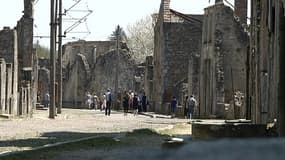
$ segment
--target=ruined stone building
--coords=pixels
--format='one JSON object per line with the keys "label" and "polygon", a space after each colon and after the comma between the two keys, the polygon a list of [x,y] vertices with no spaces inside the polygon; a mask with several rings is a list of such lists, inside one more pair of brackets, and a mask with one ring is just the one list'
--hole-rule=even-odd
{"label": "ruined stone building", "polygon": [[[200,95],[198,112],[200,117],[207,118],[211,117],[211,116],[223,118],[246,118],[246,107],[245,102],[247,66],[246,68],[247,56],[247,52],[249,44],[249,38],[247,33],[242,26],[242,23],[246,23],[246,17],[234,18],[234,11],[228,6],[224,5],[223,1],[216,1],[215,5],[209,7],[205,9],[205,12],[203,26],[202,47],[201,56],[200,91]],[[247,3],[243,1],[242,3],[236,3],[235,10],[241,10],[246,12],[247,8]],[[235,108],[235,117],[232,116],[226,117],[226,111],[233,112]],[[239,103],[237,107],[235,103]]]}
{"label": "ruined stone building", "polygon": [[44,104],[45,96],[46,93],[49,93],[50,85],[50,63],[49,59],[44,58],[40,57],[39,56],[37,64],[38,68],[38,76],[37,89],[38,103]]}
{"label": "ruined stone building", "polygon": [[119,92],[126,90],[133,89],[134,75],[134,62],[129,54],[128,50],[124,44],[120,44],[119,56],[117,55],[116,48],[116,41],[77,41],[75,42],[71,42],[64,45],[63,66],[63,103],[67,106],[79,106],[84,107],[86,92],[89,92],[93,94],[102,95],[109,87],[114,93],[115,76],[116,68],[118,68],[118,84]]}
{"label": "ruined stone building", "polygon": [[17,33],[15,29],[11,29],[8,27],[4,27],[0,32],[0,45],[1,67],[1,114],[7,114],[16,115],[19,113],[19,109],[17,104],[18,96],[18,52]]}
{"label": "ruined stone building", "polygon": [[249,59],[249,74],[248,105],[249,110],[248,113],[248,118],[258,124],[264,124],[277,120],[277,126],[279,129],[279,134],[284,137],[285,133],[285,69],[285,58],[284,54],[285,52],[284,48],[285,44],[285,0],[252,0],[251,3],[252,10],[251,11],[251,40]]}
{"label": "ruined stone building", "polygon": [[32,109],[36,102],[35,100],[37,75],[36,67],[34,67],[34,63],[37,59],[34,53],[33,46],[33,6],[34,0],[24,0],[24,14],[14,29],[10,29],[9,27],[4,27],[3,30],[0,30],[0,42],[1,74],[0,82],[1,86],[1,97],[0,114],[17,115],[28,115],[32,113]]}
{"label": "ruined stone building", "polygon": [[[162,0],[154,31],[155,32],[154,41],[155,45],[154,49],[153,66],[153,92],[152,96],[155,103],[154,105],[157,112],[167,113],[169,108],[169,103],[171,100],[172,96],[177,97],[179,104],[182,104],[184,95],[188,94],[188,83],[190,80],[193,90],[189,91],[192,94],[198,95],[198,91],[195,87],[199,85],[197,80],[188,79],[188,75],[189,69],[199,69],[199,58],[201,49],[202,27],[202,23],[203,15],[188,15],[180,13],[174,10],[170,9],[170,0]],[[195,70],[193,73],[192,79],[196,79],[198,75],[194,75],[200,73]],[[191,65],[198,65],[194,67],[189,64],[192,59]]]}
{"label": "ruined stone building", "polygon": [[[154,103],[153,100],[153,56],[148,56],[147,55],[145,64],[145,68],[144,72],[145,71],[144,79],[143,83],[144,81],[144,90],[146,96],[147,94],[147,99],[149,103],[149,104],[153,104]],[[154,111],[153,105],[148,106],[152,108],[148,108],[148,111]]]}

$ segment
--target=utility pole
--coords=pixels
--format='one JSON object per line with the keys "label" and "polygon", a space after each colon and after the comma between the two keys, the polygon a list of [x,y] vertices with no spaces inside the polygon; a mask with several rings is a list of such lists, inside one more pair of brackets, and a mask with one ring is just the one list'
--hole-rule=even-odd
{"label": "utility pole", "polygon": [[50,44],[50,66],[51,64],[50,71],[50,103],[49,114],[49,118],[55,119],[55,53],[56,39],[55,35],[56,31],[55,12],[55,0],[51,0],[50,7]]}
{"label": "utility pole", "polygon": [[59,0],[59,10],[58,15],[59,13],[58,22],[58,63],[59,67],[58,74],[58,106],[57,113],[60,114],[61,114],[62,110],[62,0]]}

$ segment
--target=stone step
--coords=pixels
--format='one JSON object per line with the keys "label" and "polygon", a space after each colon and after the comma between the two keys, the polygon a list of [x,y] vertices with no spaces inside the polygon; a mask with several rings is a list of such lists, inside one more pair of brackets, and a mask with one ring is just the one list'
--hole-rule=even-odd
{"label": "stone step", "polygon": [[228,137],[235,138],[258,137],[263,137],[268,136],[268,131],[265,124],[254,124],[249,121],[240,121],[238,120],[234,121],[229,121],[230,123],[226,121],[203,120],[202,120],[197,122],[193,121],[192,124],[192,138],[195,139],[207,139],[226,138],[230,138]]}

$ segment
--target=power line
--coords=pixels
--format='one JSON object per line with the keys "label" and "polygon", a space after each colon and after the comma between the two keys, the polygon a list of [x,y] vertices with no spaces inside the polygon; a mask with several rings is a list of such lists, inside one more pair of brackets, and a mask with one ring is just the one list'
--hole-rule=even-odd
{"label": "power line", "polygon": [[[64,10],[64,15],[66,15],[70,18],[63,19],[64,22],[72,22],[73,24],[66,28],[64,32],[64,36],[69,33],[87,33],[87,35],[85,37],[91,33],[88,26],[87,21],[88,16],[90,16],[93,12],[93,11],[89,9],[87,1],[86,4],[86,9],[76,9],[77,5],[79,5],[82,0],[74,0],[75,3],[69,7],[70,8]],[[85,23],[85,29],[88,31],[77,31],[73,32],[74,29],[78,27],[78,26],[83,23]],[[81,17],[75,17],[71,14],[74,13],[86,13]]]}

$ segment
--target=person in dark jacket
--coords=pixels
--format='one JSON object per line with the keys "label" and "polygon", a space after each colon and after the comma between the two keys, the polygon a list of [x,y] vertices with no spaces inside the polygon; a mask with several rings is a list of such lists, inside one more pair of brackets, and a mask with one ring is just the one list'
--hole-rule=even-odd
{"label": "person in dark jacket", "polygon": [[142,108],[143,112],[147,112],[147,98],[145,94],[146,93],[143,93],[142,98],[141,102],[142,100]]}
{"label": "person in dark jacket", "polygon": [[128,111],[129,103],[129,96],[128,92],[125,92],[123,97],[123,101],[124,115],[127,115]]}
{"label": "person in dark jacket", "polygon": [[187,118],[188,116],[188,101],[189,97],[187,96],[185,96],[184,104],[183,108],[184,106],[184,117]]}
{"label": "person in dark jacket", "polygon": [[134,115],[135,117],[138,113],[138,104],[139,106],[138,97],[136,93],[133,98],[133,103]]}
{"label": "person in dark jacket", "polygon": [[108,89],[106,93],[106,102],[105,115],[108,116],[106,115],[110,116],[111,110],[112,95],[111,94],[110,89]]}

